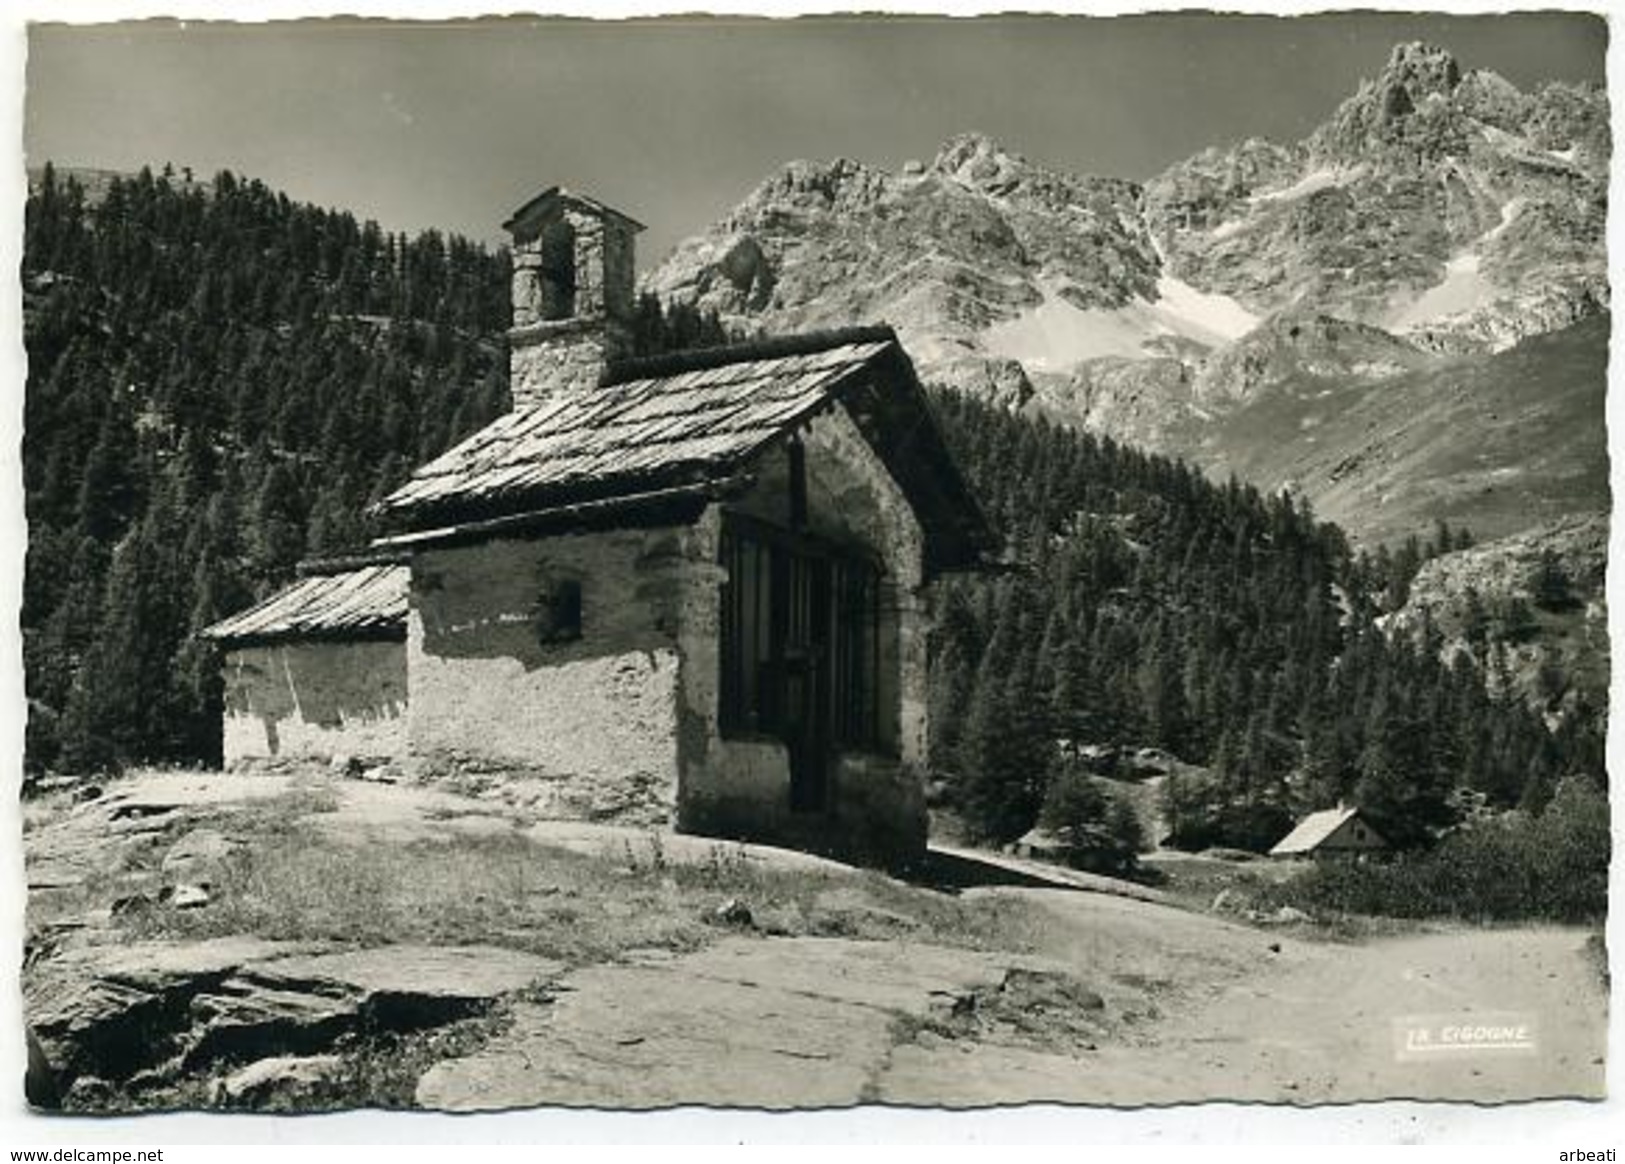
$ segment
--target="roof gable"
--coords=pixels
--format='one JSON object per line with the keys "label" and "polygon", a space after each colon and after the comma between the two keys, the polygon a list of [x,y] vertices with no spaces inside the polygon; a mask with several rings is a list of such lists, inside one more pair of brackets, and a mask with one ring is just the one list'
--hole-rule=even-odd
{"label": "roof gable", "polygon": [[574,208],[594,216],[620,220],[636,232],[645,229],[644,225],[626,214],[595,199],[555,185],[534,196],[510,215],[502,227],[511,232],[521,232],[569,208]]}
{"label": "roof gable", "polygon": [[[1339,806],[1334,808],[1313,812],[1301,819],[1289,834],[1270,850],[1270,855],[1291,855],[1311,852],[1325,843],[1352,821],[1360,816],[1360,810],[1353,806]],[[1366,822],[1362,822],[1375,838],[1381,835]]]}
{"label": "roof gable", "polygon": [[377,508],[397,528],[419,531],[552,509],[623,502],[710,484],[722,489],[751,462],[826,408],[842,402],[904,491],[925,529],[930,569],[971,565],[992,542],[986,523],[950,456],[907,358],[888,328],[857,331],[708,350],[623,365],[598,389],[504,416],[419,469]]}

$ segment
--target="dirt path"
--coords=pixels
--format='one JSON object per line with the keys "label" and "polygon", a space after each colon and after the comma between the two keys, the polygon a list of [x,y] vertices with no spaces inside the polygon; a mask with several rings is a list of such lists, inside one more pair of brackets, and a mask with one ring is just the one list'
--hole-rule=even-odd
{"label": "dirt path", "polygon": [[[470,1059],[441,1063],[422,1081],[417,1100],[425,1106],[459,1109],[563,1103],[639,1107],[695,1102],[747,1106],[837,1106],[863,1102],[967,1106],[1036,1101],[1132,1105],[1229,1098],[1304,1104],[1401,1097],[1500,1100],[1602,1094],[1605,1027],[1604,996],[1582,954],[1583,932],[1557,929],[1465,931],[1387,939],[1356,947],[1294,941],[1166,907],[1059,890],[1002,890],[1037,904],[1052,916],[1044,962],[1101,989],[1105,1006],[1092,1016],[1051,997],[1026,1001],[1020,1030],[996,1010],[1010,958],[873,942],[744,940],[656,964],[598,968],[569,978],[555,1001],[526,1011],[509,1035]],[[1525,1026],[1533,1049],[1402,1054],[1394,1026],[1409,1015],[1435,1035],[1465,1019],[1501,1022],[1509,1013]],[[973,995],[978,1010],[966,1015],[953,1002]]]}
{"label": "dirt path", "polygon": [[[1305,1104],[1398,1098],[1453,1099],[1493,1102],[1560,1096],[1602,1097],[1607,1023],[1605,993],[1583,953],[1584,931],[1556,928],[1457,931],[1383,939],[1356,946],[1283,943],[1281,955],[1214,987],[1208,997],[1174,1009],[1139,1040],[1106,1045],[1078,1060],[1003,1047],[899,1048],[893,1055],[881,1098],[904,1103],[984,1104],[1024,1099],[1131,1105],[1169,1103],[1204,1098]],[[1416,1030],[1425,1030],[1435,1046],[1461,1025],[1524,1028],[1527,1047],[1428,1050],[1415,1045]]]}

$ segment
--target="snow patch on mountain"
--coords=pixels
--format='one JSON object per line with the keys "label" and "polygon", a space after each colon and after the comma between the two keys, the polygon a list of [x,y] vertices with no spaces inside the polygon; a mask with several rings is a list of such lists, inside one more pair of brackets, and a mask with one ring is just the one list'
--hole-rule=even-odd
{"label": "snow patch on mountain", "polygon": [[1515,196],[1501,207],[1499,223],[1469,246],[1446,261],[1444,278],[1391,316],[1385,324],[1396,332],[1405,333],[1442,320],[1463,316],[1486,307],[1495,301],[1501,293],[1481,272],[1483,250],[1498,239],[1512,224],[1523,209],[1526,200]]}
{"label": "snow patch on mountain", "polygon": [[1444,278],[1394,315],[1389,322],[1390,328],[1402,334],[1441,319],[1464,314],[1489,304],[1495,298],[1495,289],[1480,272],[1480,255],[1469,250],[1446,261]]}
{"label": "snow patch on mountain", "polygon": [[1216,343],[1229,342],[1245,335],[1258,325],[1260,318],[1229,295],[1202,291],[1180,279],[1164,274],[1157,280],[1159,318],[1163,318],[1176,333],[1203,342]]}
{"label": "snow patch on mountain", "polygon": [[1157,300],[1134,299],[1122,307],[1082,309],[1069,301],[1055,281],[1040,281],[1043,302],[1015,318],[991,326],[982,339],[987,350],[996,355],[1021,361],[1038,372],[1061,372],[1085,360],[1106,357],[1143,358],[1158,352],[1160,340],[1181,339],[1211,349],[1241,338],[1256,326],[1259,319],[1230,296],[1202,291],[1166,273],[1156,282]]}
{"label": "snow patch on mountain", "polygon": [[1339,167],[1319,167],[1306,173],[1295,182],[1284,188],[1257,193],[1249,200],[1254,203],[1263,202],[1292,201],[1303,198],[1320,190],[1345,185],[1363,175],[1364,167],[1345,168]]}
{"label": "snow patch on mountain", "polygon": [[1041,282],[1042,302],[1013,319],[997,323],[983,334],[983,344],[990,353],[1017,360],[1035,371],[1058,372],[1086,359],[1104,356],[1145,357],[1144,341],[1151,335],[1141,302],[1117,309],[1081,309],[1064,299],[1053,282]]}

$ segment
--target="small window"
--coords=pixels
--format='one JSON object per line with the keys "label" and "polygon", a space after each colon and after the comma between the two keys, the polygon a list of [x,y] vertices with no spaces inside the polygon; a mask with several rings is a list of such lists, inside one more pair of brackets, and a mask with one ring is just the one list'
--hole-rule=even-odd
{"label": "small window", "polygon": [[554,644],[579,640],[582,635],[582,589],[580,581],[575,579],[559,579],[545,583],[538,597],[534,621],[537,640],[543,644]]}

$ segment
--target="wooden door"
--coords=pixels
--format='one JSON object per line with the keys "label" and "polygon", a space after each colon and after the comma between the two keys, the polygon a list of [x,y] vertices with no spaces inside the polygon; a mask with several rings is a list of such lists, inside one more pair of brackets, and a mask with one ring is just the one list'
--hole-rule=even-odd
{"label": "wooden door", "polygon": [[789,753],[791,808],[796,811],[817,811],[827,807],[828,773],[831,757],[831,729],[828,697],[831,624],[831,591],[829,562],[821,558],[783,551],[782,584],[774,587],[774,613],[782,615],[783,633],[780,661],[780,732]]}
{"label": "wooden door", "polygon": [[728,577],[721,593],[719,727],[725,736],[769,736],[784,742],[789,758],[791,807],[798,812],[819,812],[829,807],[831,768],[838,750],[874,750],[878,745],[878,568],[873,560],[854,549],[732,515],[719,550]]}

